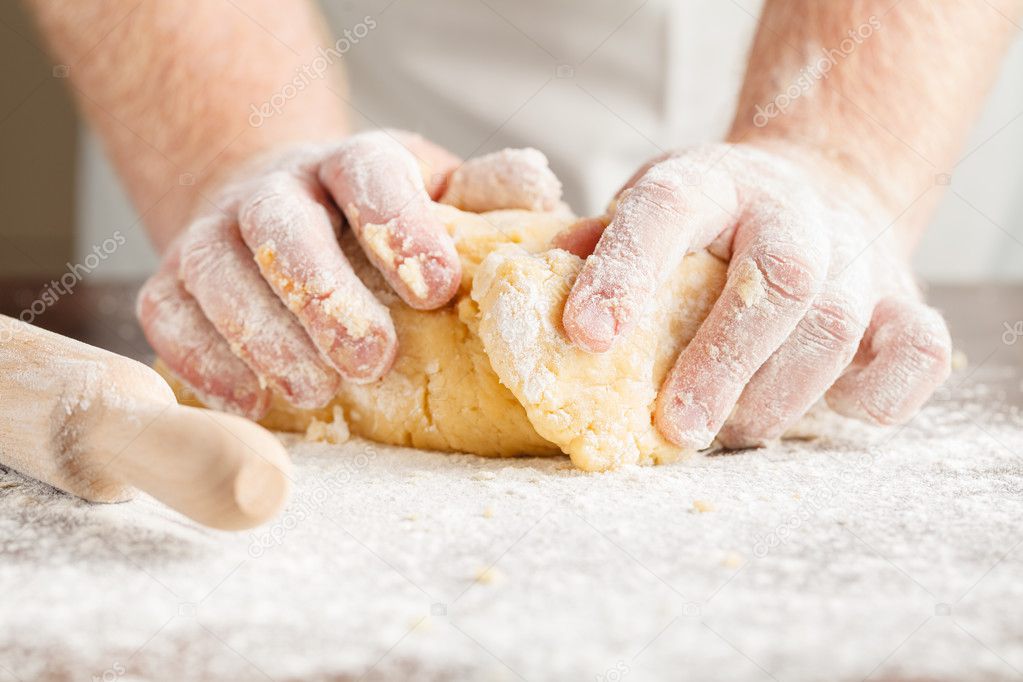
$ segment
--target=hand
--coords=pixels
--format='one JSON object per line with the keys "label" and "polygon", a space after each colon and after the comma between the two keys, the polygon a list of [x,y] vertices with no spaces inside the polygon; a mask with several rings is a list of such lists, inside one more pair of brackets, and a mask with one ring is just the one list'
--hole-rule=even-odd
{"label": "hand", "polygon": [[923,303],[890,227],[894,219],[875,209],[880,203],[852,173],[794,148],[763,149],[740,145],[716,145],[660,157],[641,169],[619,193],[611,222],[597,241],[600,223],[585,221],[559,241],[569,250],[590,254],[566,303],[563,320],[567,334],[581,349],[602,353],[636,319],[653,292],[689,251],[704,248],[730,262],[726,287],[697,334],[677,359],[659,394],[654,418],[660,431],[675,444],[706,448],[716,436],[728,447],[759,445],[779,437],[823,395],[837,412],[883,425],[907,421],[950,373],[951,341],[942,317]]}
{"label": "hand", "polygon": [[137,310],[147,339],[167,366],[207,404],[257,419],[267,412],[272,391],[300,409],[324,406],[336,394],[341,380],[363,383],[378,380],[392,364],[397,350],[396,334],[386,307],[362,284],[340,250],[337,239],[343,213],[369,259],[408,306],[427,310],[446,304],[461,285],[460,262],[451,239],[431,209],[431,200],[447,190],[448,202],[469,210],[551,207],[560,197],[560,186],[547,167],[544,156],[533,150],[507,150],[462,164],[456,156],[410,133],[380,131],[356,135],[332,146],[296,148],[249,168],[223,186],[170,247],[158,272],[142,287]]}

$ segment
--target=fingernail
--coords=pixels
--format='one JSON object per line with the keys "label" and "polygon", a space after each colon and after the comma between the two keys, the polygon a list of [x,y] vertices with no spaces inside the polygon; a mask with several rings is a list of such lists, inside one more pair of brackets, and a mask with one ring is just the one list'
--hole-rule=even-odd
{"label": "fingernail", "polygon": [[299,359],[291,365],[288,376],[276,377],[273,383],[276,391],[284,396],[290,404],[301,409],[318,409],[325,406],[336,394],[340,386],[340,376],[331,368],[319,362],[310,362]]}
{"label": "fingernail", "polygon": [[348,381],[358,384],[371,383],[381,378],[392,365],[396,356],[397,342],[392,330],[375,330],[361,339],[348,340],[336,355],[334,364]]}
{"label": "fingernail", "polygon": [[575,340],[585,350],[592,352],[602,352],[607,350],[611,347],[616,331],[616,323],[613,315],[603,302],[591,300],[581,306],[574,316]]}
{"label": "fingernail", "polygon": [[703,449],[710,446],[716,434],[709,427],[709,416],[706,410],[697,403],[676,403],[666,416],[670,433],[669,438],[676,444],[683,447],[694,449]]}
{"label": "fingernail", "polygon": [[253,421],[257,421],[263,418],[269,411],[271,399],[270,391],[260,390],[258,391],[245,392],[235,397],[237,401],[235,406],[241,415]]}
{"label": "fingernail", "polygon": [[448,303],[457,292],[461,283],[461,264],[457,256],[453,251],[449,254],[431,255],[430,257],[408,258],[398,267],[395,274],[406,287],[412,299],[406,301],[411,307],[421,310],[432,310]]}

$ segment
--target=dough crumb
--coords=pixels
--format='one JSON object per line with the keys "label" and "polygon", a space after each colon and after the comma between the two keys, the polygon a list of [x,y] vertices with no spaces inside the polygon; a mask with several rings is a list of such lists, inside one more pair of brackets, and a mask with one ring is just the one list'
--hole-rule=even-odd
{"label": "dough crumb", "polygon": [[483,509],[482,516],[485,518],[493,518],[495,514],[495,509],[489,506]]}
{"label": "dough crumb", "polygon": [[968,365],[968,359],[965,353],[959,349],[955,349],[952,354],[951,359],[951,367],[953,371],[960,371],[966,369]]}
{"label": "dough crumb", "polygon": [[733,551],[728,551],[722,562],[722,565],[729,568],[740,568],[745,562],[743,556],[737,552]]}
{"label": "dough crumb", "polygon": [[759,269],[752,260],[747,260],[735,268],[734,281],[735,289],[739,295],[745,307],[751,307],[755,305],[766,295],[764,278]]}
{"label": "dough crumb", "polygon": [[703,513],[714,511],[715,509],[714,505],[710,502],[705,500],[699,499],[695,499],[692,504],[694,510]]}
{"label": "dough crumb", "polygon": [[414,631],[424,632],[429,632],[433,630],[434,626],[432,618],[430,616],[426,616],[418,620],[412,619],[409,623],[410,629]]}
{"label": "dough crumb", "polygon": [[480,471],[473,475],[473,479],[478,480],[492,480],[496,479],[496,474],[491,471],[484,470]]}
{"label": "dough crumb", "polygon": [[482,569],[477,572],[476,581],[481,584],[494,584],[503,580],[503,575],[495,566],[491,566]]}
{"label": "dough crumb", "polygon": [[410,258],[403,261],[397,268],[397,272],[399,277],[409,288],[416,296],[422,299],[426,298],[429,292],[422,270],[420,261],[415,258]]}
{"label": "dough crumb", "polygon": [[350,432],[342,410],[340,406],[335,405],[332,409],[332,421],[326,422],[314,418],[306,428],[305,438],[306,442],[325,442],[331,444],[339,444],[347,442],[350,438]]}

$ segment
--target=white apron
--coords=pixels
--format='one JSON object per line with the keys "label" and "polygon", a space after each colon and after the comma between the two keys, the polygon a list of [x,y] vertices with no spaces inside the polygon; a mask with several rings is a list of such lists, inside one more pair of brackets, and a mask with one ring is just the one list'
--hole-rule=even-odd
{"label": "white apron", "polygon": [[[721,139],[730,122],[762,0],[347,0],[322,0],[323,9],[344,52],[342,59],[349,77],[354,124],[361,129],[387,126],[417,131],[461,155],[470,156],[509,146],[534,146],[546,153],[565,186],[566,198],[579,214],[599,211],[639,164],[664,150]],[[931,279],[983,279],[1023,276],[1023,145],[1022,116],[953,172],[953,186],[991,219],[987,220],[949,193],[922,247],[918,261],[923,275]],[[115,229],[127,230],[135,219],[93,138],[85,138],[79,208],[79,251],[84,254]],[[967,149],[971,149],[1023,110],[1023,42],[1017,40],[989,106]],[[132,239],[104,265],[102,276],[142,275],[151,270],[156,260],[140,239]],[[992,221],[1015,233],[1015,239],[992,225]]]}

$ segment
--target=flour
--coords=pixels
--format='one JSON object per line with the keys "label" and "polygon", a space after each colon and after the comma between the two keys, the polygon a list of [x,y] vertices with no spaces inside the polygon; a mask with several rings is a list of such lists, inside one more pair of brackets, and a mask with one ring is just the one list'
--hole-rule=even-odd
{"label": "flour", "polygon": [[[1020,399],[1018,370],[983,367],[953,377],[947,389],[906,427],[883,430],[822,414],[825,437],[653,468],[629,467],[613,473],[585,474],[566,466],[565,458],[488,459],[393,448],[357,439],[335,446],[287,438],[295,464],[295,496],[276,525],[244,535],[203,530],[145,497],[122,505],[89,505],[9,472],[0,471],[0,578],[6,603],[0,615],[0,662],[21,680],[92,677],[122,665],[125,679],[240,679],[515,679],[542,680],[592,679],[621,664],[630,670],[625,680],[674,679],[681,671],[708,671],[711,679],[771,679],[791,681],[876,679],[1014,679],[1023,659],[1019,630],[1019,519],[1023,514],[1023,415],[999,401]],[[713,513],[686,513],[697,499],[714,503]],[[481,584],[477,577],[490,566],[500,579]],[[499,512],[488,518],[480,513],[490,504]]]}

